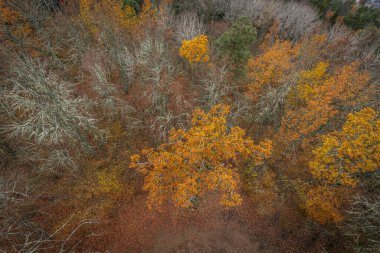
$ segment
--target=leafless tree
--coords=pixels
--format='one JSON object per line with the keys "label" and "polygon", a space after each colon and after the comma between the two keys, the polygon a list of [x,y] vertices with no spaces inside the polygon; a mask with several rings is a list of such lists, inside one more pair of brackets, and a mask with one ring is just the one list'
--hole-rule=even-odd
{"label": "leafless tree", "polygon": [[[171,85],[173,81],[173,77],[175,72],[174,64],[172,62],[169,52],[170,52],[165,40],[161,37],[156,37],[154,38],[148,35],[140,44],[136,51],[136,62],[141,70],[141,76],[143,81],[140,85],[143,92],[144,96],[149,103],[149,107],[144,111],[145,119],[150,119],[146,123],[150,130],[156,134],[161,140],[166,138],[171,128],[175,126],[181,126],[182,123],[188,119],[188,115],[186,111],[187,106],[187,102],[182,99],[179,99],[171,94]],[[175,108],[180,109],[179,111],[172,111],[169,105],[174,105]]]}
{"label": "leafless tree", "polygon": [[176,38],[178,42],[191,39],[205,32],[205,28],[203,23],[202,20],[198,17],[197,13],[192,12],[182,13],[181,15],[176,23]]}
{"label": "leafless tree", "polygon": [[143,87],[145,96],[150,103],[150,106],[147,112],[152,121],[148,124],[152,131],[157,133],[161,138],[166,135],[171,124],[173,117],[168,111],[169,95],[168,91],[173,71],[173,67],[169,59],[168,50],[163,39],[147,36],[140,44],[136,52],[136,58],[137,62],[143,69],[143,73],[142,77],[144,81]]}
{"label": "leafless tree", "polygon": [[124,84],[124,89],[127,91],[132,84],[134,79],[134,74],[136,62],[136,60],[134,56],[129,49],[125,46],[123,46],[118,52],[116,57],[123,80]]}
{"label": "leafless tree", "polygon": [[269,124],[267,123],[274,124],[272,123],[278,124],[280,123],[281,113],[287,96],[293,85],[296,82],[289,80],[282,85],[278,87],[274,88],[269,87],[260,98],[258,103],[256,107],[255,121],[260,124]]}
{"label": "leafless tree", "polygon": [[127,92],[133,83],[136,63],[136,58],[131,47],[127,46],[127,42],[124,37],[117,33],[113,28],[113,27],[106,23],[102,23],[102,40],[105,48],[105,52],[109,55],[121,75],[121,79],[124,90]]}
{"label": "leafless tree", "polygon": [[13,69],[13,76],[9,79],[10,85],[3,95],[2,100],[6,107],[10,122],[1,128],[11,137],[20,136],[31,140],[35,140],[37,143],[58,144],[68,139],[73,141],[80,140],[82,146],[88,146],[85,136],[85,132],[90,132],[95,134],[98,130],[95,125],[96,119],[88,113],[92,103],[84,97],[73,97],[73,85],[59,81],[57,76],[50,72],[45,64],[27,57],[18,59],[16,64]]}
{"label": "leafless tree", "polygon": [[227,80],[227,76],[228,72],[227,67],[223,66],[220,68],[215,68],[208,72],[205,78],[201,81],[202,85],[201,88],[200,101],[202,105],[204,105],[205,109],[208,110],[215,105],[219,103],[228,102],[224,100],[227,99],[227,95],[232,91],[232,87]]}
{"label": "leafless tree", "polygon": [[36,208],[35,203],[42,194],[36,185],[29,178],[31,174],[26,175],[21,169],[16,172],[9,172],[3,173],[0,177],[0,252],[7,252],[11,250],[15,252],[29,253],[36,252],[73,252],[86,238],[99,235],[91,231],[91,226],[98,222],[91,219],[83,219],[79,221],[75,221],[75,214],[70,215],[58,228],[51,232],[47,231],[43,225],[30,219],[35,215],[41,215],[49,220],[50,214],[45,211],[43,207]]}
{"label": "leafless tree", "polygon": [[96,107],[100,109],[98,112],[98,116],[106,119],[112,121],[116,120],[125,119],[126,123],[125,127],[131,130],[135,130],[141,122],[137,119],[130,116],[131,113],[135,112],[135,108],[128,104],[123,100],[117,97],[117,89],[115,85],[110,82],[109,71],[104,65],[98,58],[89,69],[90,72],[93,77],[91,81],[91,85],[97,96],[95,100]]}
{"label": "leafless tree", "polygon": [[174,67],[170,59],[169,50],[163,38],[154,38],[148,35],[140,44],[136,52],[136,62],[144,68],[143,78],[149,83],[155,84],[157,87],[163,79],[162,78],[165,71],[165,77],[171,77],[174,71]]}
{"label": "leafless tree", "polygon": [[113,115],[117,114],[118,110],[116,106],[117,106],[117,99],[115,96],[116,88],[113,84],[109,82],[109,78],[106,73],[106,70],[102,67],[100,63],[96,63],[91,67],[91,72],[94,77],[94,79],[91,84],[93,89],[96,93],[99,99],[97,101],[100,105],[106,112],[108,114],[112,116]]}
{"label": "leafless tree", "polygon": [[228,121],[231,126],[236,125],[238,125],[239,121],[243,121],[247,123],[249,123],[253,122],[254,118],[253,110],[254,108],[250,100],[243,94],[236,92],[235,92],[232,106],[230,116],[229,115],[230,120]]}
{"label": "leafless tree", "polygon": [[56,149],[58,150],[52,150],[49,155],[45,158],[46,157],[41,157],[42,164],[41,162],[40,169],[43,171],[57,171],[62,168],[64,168],[70,171],[74,171],[78,169],[78,166],[76,162],[71,155],[67,150],[62,150]]}
{"label": "leafless tree", "polygon": [[[94,140],[100,140],[102,137],[102,132],[96,127],[96,120],[94,116],[90,114],[93,103],[88,99],[84,97],[74,97],[73,85],[60,81],[58,76],[49,71],[46,64],[28,57],[19,57],[12,68],[12,72],[7,82],[3,87],[3,91],[0,98],[3,105],[2,110],[2,114],[6,120],[1,127],[1,131],[10,139],[16,139],[24,141],[25,145],[35,146],[38,149],[49,146],[58,152],[48,155],[56,162],[58,157],[60,161],[72,161],[66,156],[68,152],[59,150],[67,150],[63,147],[77,148],[78,147],[85,151],[91,151],[92,147],[87,138],[91,136]],[[34,157],[44,157],[43,161],[47,156],[40,153],[40,155],[36,154]]]}
{"label": "leafless tree", "polygon": [[240,16],[246,16],[251,17],[256,25],[260,27],[265,25],[267,26],[269,22],[271,22],[272,17],[271,10],[275,8],[275,2],[270,0],[271,1],[254,0],[250,1],[244,0],[238,0],[234,1],[229,1],[229,4],[226,17],[229,20],[234,20]]}
{"label": "leafless tree", "polygon": [[357,197],[354,202],[352,206],[351,210],[347,211],[347,217],[346,221],[344,225],[345,233],[354,239],[356,250],[358,252],[378,252],[380,249],[380,200],[379,196],[369,197]]}
{"label": "leafless tree", "polygon": [[334,50],[330,50],[329,59],[332,62],[345,62],[347,63],[359,60],[365,69],[371,72],[372,76],[377,80],[380,78],[380,74],[378,70],[380,66],[380,54],[377,49],[380,42],[380,33],[378,29],[368,28],[355,32],[348,27],[342,24],[334,24],[328,31],[328,40],[329,46],[334,48]]}
{"label": "leafless tree", "polygon": [[217,20],[222,19],[226,9],[228,6],[229,0],[192,0],[190,1],[176,1],[177,7],[181,14],[185,13],[189,11],[193,12],[198,14],[199,18],[206,21],[215,20]]}
{"label": "leafless tree", "polygon": [[279,34],[280,38],[295,41],[305,35],[310,34],[321,24],[318,14],[312,7],[303,2],[295,1],[262,0],[235,0],[229,2],[229,7],[227,13],[227,18],[233,20],[240,16],[246,16],[251,17],[256,25],[260,27],[269,27],[272,22],[277,20],[279,25]]}
{"label": "leafless tree", "polygon": [[279,33],[284,39],[288,39],[296,41],[305,35],[311,34],[321,23],[319,16],[316,10],[315,10],[307,4],[303,2],[295,2],[291,1],[285,2],[281,1],[281,4],[278,4],[278,8],[275,9],[274,14],[275,19],[279,22]]}

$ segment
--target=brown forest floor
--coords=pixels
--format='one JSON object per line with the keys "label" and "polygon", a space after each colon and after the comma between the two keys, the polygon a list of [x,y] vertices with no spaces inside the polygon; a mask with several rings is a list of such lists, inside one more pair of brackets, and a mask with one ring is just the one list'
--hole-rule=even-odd
{"label": "brown forest floor", "polygon": [[250,231],[249,225],[241,216],[238,210],[230,210],[216,209],[219,203],[211,203],[216,201],[211,201],[197,210],[182,212],[173,208],[167,210],[163,212],[153,212],[147,209],[145,196],[141,195],[134,200],[133,202],[122,207],[119,211],[118,219],[114,221],[115,227],[111,226],[113,231],[109,235],[110,237],[108,249],[112,252],[144,252],[148,253],[175,252],[240,252],[278,252],[273,250],[264,250],[264,245],[258,241]]}
{"label": "brown forest floor", "polygon": [[94,247],[101,252],[124,253],[132,253],[136,252],[147,253],[167,253],[171,252],[186,253],[216,252],[225,253],[243,252],[260,253],[285,252],[323,252],[326,246],[333,252],[343,252],[340,241],[334,241],[334,247],[331,249],[331,234],[327,238],[322,231],[317,232],[305,226],[303,221],[295,219],[287,219],[286,216],[291,217],[295,215],[285,215],[286,210],[281,214],[262,216],[258,214],[253,204],[246,200],[242,206],[232,210],[227,210],[219,206],[216,199],[207,199],[200,208],[190,211],[179,210],[169,206],[161,212],[155,212],[148,209],[146,205],[146,194],[138,194],[134,199],[120,204],[110,222],[102,228],[103,235],[93,238],[91,244],[83,245],[87,250]]}

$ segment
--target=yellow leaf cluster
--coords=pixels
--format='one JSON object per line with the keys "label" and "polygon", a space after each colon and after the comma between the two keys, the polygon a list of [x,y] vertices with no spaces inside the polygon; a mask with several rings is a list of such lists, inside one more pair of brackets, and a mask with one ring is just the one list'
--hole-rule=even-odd
{"label": "yellow leaf cluster", "polygon": [[199,62],[208,62],[209,60],[208,35],[199,35],[190,40],[184,40],[182,41],[182,45],[179,51],[180,56],[188,60],[189,63],[191,64]]}
{"label": "yellow leaf cluster", "polygon": [[307,71],[301,71],[300,75],[300,79],[299,83],[297,87],[297,93],[300,100],[306,101],[313,98],[316,94],[316,87],[322,85],[322,82],[325,77],[327,77],[326,72],[329,65],[327,62],[319,62],[314,69]]}
{"label": "yellow leaf cluster", "polygon": [[216,192],[220,194],[220,203],[224,206],[229,207],[240,205],[242,200],[238,192],[240,179],[238,171],[239,164],[246,159],[252,160],[255,165],[262,164],[272,153],[271,141],[267,140],[256,146],[251,138],[245,138],[245,131],[238,127],[227,128],[227,117],[230,107],[222,105],[216,105],[208,113],[196,108],[192,120],[192,127],[187,131],[180,129],[172,129],[168,143],[160,145],[157,150],[151,149],[143,150],[141,155],[132,155],[130,167],[137,169],[145,175],[144,190],[148,191],[148,207],[159,207],[170,198],[177,207],[187,208],[192,207],[195,200],[205,196],[208,192]]}
{"label": "yellow leaf cluster", "polygon": [[109,193],[115,194],[119,193],[122,191],[123,187],[119,179],[120,177],[120,172],[121,170],[117,167],[112,167],[106,170],[103,170],[97,173],[97,176],[99,185],[98,190],[102,193],[106,193],[111,194]]}
{"label": "yellow leaf cluster", "polygon": [[96,27],[93,23],[92,16],[92,0],[80,0],[80,16],[85,25],[89,28],[92,33],[95,33],[96,31]]}
{"label": "yellow leaf cluster", "polygon": [[294,66],[293,60],[299,55],[299,46],[293,46],[291,42],[287,41],[281,41],[277,40],[272,46],[268,48],[260,55],[255,58],[249,60],[247,65],[249,82],[248,87],[248,92],[250,96],[255,97],[260,93],[262,89],[268,85],[270,85],[274,87],[280,84],[285,76]]}
{"label": "yellow leaf cluster", "polygon": [[348,115],[347,119],[341,131],[330,134],[323,137],[323,145],[313,150],[314,158],[309,164],[312,173],[315,178],[330,184],[339,184],[351,186],[355,186],[357,182],[356,176],[361,173],[372,171],[380,168],[380,121],[376,112],[371,108],[365,108],[362,111]]}

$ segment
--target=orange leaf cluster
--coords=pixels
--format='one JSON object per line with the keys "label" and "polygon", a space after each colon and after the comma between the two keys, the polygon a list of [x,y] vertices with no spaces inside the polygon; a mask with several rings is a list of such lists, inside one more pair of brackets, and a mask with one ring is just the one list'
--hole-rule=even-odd
{"label": "orange leaf cluster", "polygon": [[11,24],[17,22],[19,19],[20,18],[18,13],[5,4],[3,0],[0,0],[0,21],[3,23]]}
{"label": "orange leaf cluster", "polygon": [[248,91],[249,95],[255,99],[262,90],[264,88],[269,85],[274,87],[278,86],[282,82],[284,78],[291,70],[294,66],[293,60],[299,55],[299,46],[292,46],[292,43],[288,41],[277,41],[269,48],[265,49],[263,53],[255,58],[249,60],[247,65],[249,82],[248,87]]}
{"label": "orange leaf cluster", "polygon": [[331,118],[337,114],[337,110],[334,107],[335,104],[347,103],[347,101],[354,101],[355,94],[358,94],[367,84],[370,78],[368,72],[359,72],[357,62],[338,68],[331,76],[326,75],[327,63],[321,62],[313,69],[309,71],[302,71],[298,84],[295,88],[293,93],[289,96],[288,109],[282,121],[278,136],[285,142],[289,143],[300,138],[306,137],[312,134],[322,126],[326,124]]}
{"label": "orange leaf cluster", "polygon": [[343,222],[343,217],[339,210],[342,206],[343,202],[338,193],[334,191],[334,189],[324,186],[317,186],[310,189],[307,193],[305,206],[304,207],[308,215],[319,223],[321,224],[338,223]]}
{"label": "orange leaf cluster", "polygon": [[0,35],[6,35],[7,37],[11,36],[12,40],[16,39],[19,40],[26,37],[30,36],[33,31],[32,27],[28,21],[21,13],[17,11],[8,4],[7,4],[2,0],[0,0],[0,24],[5,26],[6,27],[5,32],[0,30]]}
{"label": "orange leaf cluster", "polygon": [[195,110],[192,121],[192,127],[187,131],[180,129],[171,129],[169,142],[160,146],[156,150],[152,149],[142,150],[142,156],[136,155],[131,157],[131,167],[137,169],[145,175],[144,190],[148,191],[148,201],[149,207],[159,207],[170,197],[176,206],[185,208],[193,206],[195,200],[204,196],[209,192],[217,192],[221,194],[220,203],[227,207],[240,205],[242,200],[238,192],[239,178],[238,167],[242,161],[248,159],[253,160],[256,165],[262,164],[271,154],[271,143],[268,139],[256,146],[251,138],[246,138],[244,130],[238,127],[227,128],[227,116],[230,107],[222,105],[216,105],[207,113],[199,109]]}

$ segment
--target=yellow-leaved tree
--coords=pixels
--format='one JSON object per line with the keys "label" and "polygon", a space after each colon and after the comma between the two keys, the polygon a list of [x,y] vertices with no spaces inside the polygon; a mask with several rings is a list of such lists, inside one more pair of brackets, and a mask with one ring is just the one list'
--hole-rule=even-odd
{"label": "yellow-leaved tree", "polygon": [[123,0],[102,0],[98,1],[92,0],[80,0],[80,17],[93,34],[97,32],[97,20],[99,19],[99,15],[104,15],[115,24],[117,28],[129,31],[135,31],[139,28],[143,27],[146,24],[144,23],[153,21],[157,13],[157,8],[153,6],[150,0],[144,0],[141,7],[141,11],[138,14],[136,11],[131,5],[125,4]]}
{"label": "yellow-leaved tree", "polygon": [[341,209],[347,202],[351,190],[357,185],[361,174],[379,169],[380,165],[380,121],[376,112],[371,108],[366,108],[357,113],[349,114],[342,130],[323,136],[323,144],[313,150],[314,157],[309,166],[313,177],[319,181],[319,184],[311,187],[307,190],[304,207],[309,216],[321,224],[336,223],[342,222],[344,218]]}
{"label": "yellow-leaved tree", "polygon": [[180,56],[188,60],[191,66],[191,64],[199,62],[208,62],[209,60],[208,35],[199,35],[190,40],[184,40],[182,41],[182,45],[179,51]]}
{"label": "yellow-leaved tree", "polygon": [[323,137],[323,145],[313,150],[314,158],[310,163],[311,172],[315,178],[329,184],[337,184],[349,186],[354,186],[358,183],[357,176],[363,173],[373,171],[380,168],[380,120],[377,114],[373,109],[368,107],[357,113],[349,114],[342,130],[338,132],[334,132]]}
{"label": "yellow-leaved tree", "polygon": [[251,138],[245,138],[245,131],[238,127],[227,128],[227,118],[229,107],[222,105],[216,105],[208,113],[196,108],[192,120],[192,127],[187,131],[180,129],[172,129],[168,143],[160,145],[156,150],[152,149],[143,150],[141,155],[132,155],[130,167],[137,169],[145,175],[144,190],[148,192],[148,207],[158,207],[171,199],[177,207],[187,208],[193,206],[195,201],[203,197],[210,192],[218,192],[220,196],[220,202],[223,206],[230,207],[240,205],[242,201],[239,191],[239,183],[240,179],[238,169],[244,161],[251,160],[257,165],[262,164],[271,154],[272,149],[271,141],[265,140],[256,146]]}

